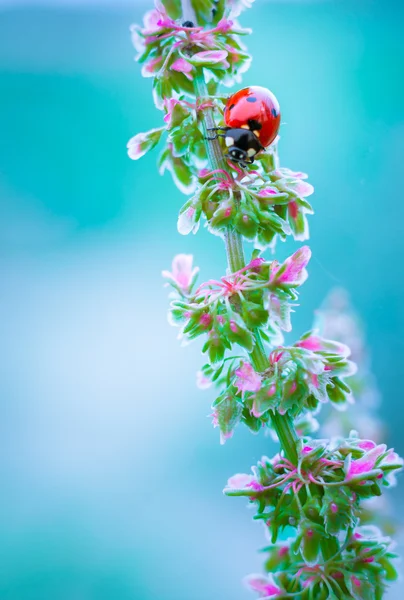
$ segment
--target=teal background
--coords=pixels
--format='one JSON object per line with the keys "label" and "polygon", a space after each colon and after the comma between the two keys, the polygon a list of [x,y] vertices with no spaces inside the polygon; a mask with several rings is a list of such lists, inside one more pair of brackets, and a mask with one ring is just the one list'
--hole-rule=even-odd
{"label": "teal background", "polygon": [[[249,599],[239,581],[245,574],[260,570],[261,556],[255,551],[266,543],[260,526],[252,522],[243,500],[227,499],[220,494],[228,476],[244,470],[277,447],[263,435],[255,437],[240,428],[223,448],[207,417],[214,394],[194,388],[195,372],[201,364],[198,344],[181,348],[166,321],[167,298],[160,276],[176,252],[193,253],[204,279],[223,274],[226,264],[222,241],[204,231],[184,239],[176,233],[176,215],[184,199],[167,176],[156,175],[156,152],[135,163],[126,158],[126,141],[134,134],[162,123],[151,101],[151,80],[142,80],[130,41],[129,28],[152,2],[111,3],[71,6],[54,1],[43,7],[16,3],[0,6],[0,348],[0,474],[2,485],[0,497],[0,599],[5,600],[166,600]],[[384,398],[381,413],[390,426],[389,443],[404,454],[402,397],[404,208],[401,182],[404,132],[403,85],[403,4],[391,1],[257,2],[241,21],[255,30],[248,43],[255,62],[243,82],[270,87],[277,95],[283,111],[280,151],[283,165],[308,172],[316,190],[310,244],[314,255],[294,320],[296,336],[310,327],[314,311],[334,285],[346,286],[366,325],[375,373]],[[281,258],[298,247],[291,242],[277,247]],[[403,500],[404,480],[395,495],[396,511]],[[388,598],[401,598],[399,587],[392,590]]]}

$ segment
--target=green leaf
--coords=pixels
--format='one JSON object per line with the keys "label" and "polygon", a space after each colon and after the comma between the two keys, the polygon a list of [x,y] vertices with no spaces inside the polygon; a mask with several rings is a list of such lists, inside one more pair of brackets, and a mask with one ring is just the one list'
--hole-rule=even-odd
{"label": "green leaf", "polygon": [[174,155],[171,148],[167,148],[162,154],[159,161],[160,174],[164,174],[165,170],[169,170],[172,174],[174,182],[179,189],[184,193],[187,194],[191,193],[195,188],[195,180],[192,169],[185,161],[183,157],[178,157]]}
{"label": "green leaf", "polygon": [[291,307],[289,303],[286,298],[282,298],[279,294],[268,294],[268,310],[269,318],[270,322],[278,327],[283,331],[290,332],[292,328],[291,321]]}
{"label": "green leaf", "polygon": [[234,429],[239,422],[241,418],[243,407],[241,403],[238,401],[228,389],[221,399],[215,405],[215,411],[222,438],[222,443],[232,435]]}
{"label": "green leaf", "polygon": [[200,219],[202,211],[200,199],[197,193],[196,195],[186,202],[181,209],[179,215],[177,225],[178,232],[182,235],[186,235],[192,232],[194,233],[198,230],[199,224]]}
{"label": "green leaf", "polygon": [[248,351],[251,352],[253,348],[253,337],[250,331],[234,321],[231,321],[224,326],[223,330],[228,340],[233,343],[236,343],[243,347]]}
{"label": "green leaf", "polygon": [[207,340],[202,348],[202,352],[208,353],[209,359],[212,364],[217,363],[223,361],[226,349],[231,348],[231,345],[227,339],[222,336],[216,330],[212,330],[209,335]]}
{"label": "green leaf", "polygon": [[233,201],[230,199],[223,201],[219,203],[218,207],[215,211],[209,223],[210,227],[213,229],[222,229],[228,226],[232,221],[236,211]]}
{"label": "green leaf", "polygon": [[243,420],[247,427],[254,433],[258,433],[262,428],[262,421],[259,419],[253,416],[250,411],[246,406],[243,411]]}
{"label": "green leaf", "polygon": [[321,549],[321,542],[325,535],[324,529],[319,525],[315,524],[310,521],[301,521],[299,525],[300,535],[300,550],[305,561],[308,565],[313,566],[318,562]]}
{"label": "green leaf", "polygon": [[253,211],[245,206],[242,206],[238,211],[235,220],[234,224],[237,231],[242,235],[248,239],[254,239],[258,231],[259,221]]}
{"label": "green leaf", "polygon": [[241,308],[241,315],[245,323],[249,329],[253,329],[259,327],[263,325],[267,322],[268,318],[268,313],[261,304],[253,303],[254,302],[243,301]]}
{"label": "green leaf", "polygon": [[153,97],[155,106],[161,110],[164,108],[164,99],[172,96],[172,77],[171,79],[166,75],[159,77],[155,77],[153,81]]}
{"label": "green leaf", "polygon": [[338,533],[356,525],[357,519],[354,511],[355,507],[343,488],[341,486],[337,491],[328,489],[325,489],[322,505],[320,513],[324,520],[326,533],[330,535],[338,535]]}
{"label": "green leaf", "polygon": [[255,393],[253,403],[253,413],[255,417],[260,417],[265,414],[268,410],[276,407],[279,403],[279,399],[276,386],[276,382],[272,380],[268,382],[267,381],[265,386]]}
{"label": "green leaf", "polygon": [[171,113],[170,122],[170,129],[174,129],[183,123],[186,118],[190,116],[189,109],[179,102],[177,102],[172,109]]}

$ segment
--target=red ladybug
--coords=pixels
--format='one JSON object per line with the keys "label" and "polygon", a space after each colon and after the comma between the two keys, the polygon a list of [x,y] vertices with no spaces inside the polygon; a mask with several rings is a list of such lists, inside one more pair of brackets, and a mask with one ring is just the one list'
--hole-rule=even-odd
{"label": "red ladybug", "polygon": [[277,136],[281,118],[279,104],[273,93],[268,89],[258,86],[251,86],[240,90],[229,98],[224,109],[224,119],[227,126],[213,129],[226,131],[217,135],[224,138],[228,152],[225,156],[238,163],[243,167],[254,162],[255,156],[271,144]]}

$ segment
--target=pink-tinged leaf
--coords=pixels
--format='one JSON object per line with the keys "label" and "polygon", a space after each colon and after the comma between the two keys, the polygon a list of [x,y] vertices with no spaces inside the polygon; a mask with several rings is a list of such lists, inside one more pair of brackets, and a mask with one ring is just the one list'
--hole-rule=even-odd
{"label": "pink-tinged leaf", "polygon": [[134,47],[139,54],[139,55],[143,53],[145,49],[145,42],[144,37],[140,35],[139,30],[139,26],[135,25],[132,25],[130,29],[131,33],[131,37],[132,43]]}
{"label": "pink-tinged leaf", "polygon": [[144,26],[145,30],[149,33],[157,32],[160,28],[160,21],[163,15],[161,11],[157,9],[153,9],[146,12],[143,18]]}
{"label": "pink-tinged leaf", "polygon": [[387,448],[385,444],[380,445],[376,446],[364,454],[360,459],[348,461],[348,467],[346,473],[346,479],[349,480],[359,475],[364,475],[374,469],[377,461],[386,451]]}
{"label": "pink-tinged leaf", "polygon": [[216,29],[222,33],[226,33],[230,30],[231,30],[234,25],[234,22],[225,18],[222,18],[219,22],[216,27]]}
{"label": "pink-tinged leaf", "polygon": [[226,58],[228,53],[224,50],[214,50],[210,51],[205,51],[199,52],[193,55],[193,58],[197,58],[199,62],[200,61],[213,62],[220,62]]}
{"label": "pink-tinged leaf", "polygon": [[371,440],[361,440],[359,444],[358,443],[358,447],[366,451],[368,451],[376,447],[376,443]]}
{"label": "pink-tinged leaf", "polygon": [[313,194],[314,190],[314,187],[310,184],[304,181],[300,181],[295,184],[296,185],[291,186],[295,192],[296,193],[300,196],[303,197],[307,197]]}
{"label": "pink-tinged leaf", "polygon": [[213,423],[219,427],[220,431],[220,443],[224,444],[226,440],[232,437],[235,427],[240,421],[243,408],[241,403],[236,400],[232,395],[225,395],[215,406],[215,411],[213,417]]}
{"label": "pink-tinged leaf", "polygon": [[174,61],[170,68],[175,71],[181,72],[185,74],[190,74],[193,70],[193,65],[189,62],[183,58],[178,58],[178,59]]}
{"label": "pink-tinged leaf", "polygon": [[307,246],[303,246],[283,263],[279,268],[273,269],[272,274],[272,281],[278,284],[286,284],[296,286],[300,285],[307,279],[307,272],[305,268],[309,261],[311,256],[311,249]]}
{"label": "pink-tinged leaf", "polygon": [[256,480],[252,475],[244,474],[236,474],[228,479],[227,488],[240,490],[246,488],[251,487],[251,484]]}
{"label": "pink-tinged leaf", "polygon": [[151,10],[146,13],[143,20],[144,22],[144,35],[152,35],[158,32],[162,29],[168,29],[172,28],[176,29],[178,27],[174,20],[169,18],[166,12],[164,7],[159,2],[157,8]]}
{"label": "pink-tinged leaf", "polygon": [[254,591],[259,593],[261,598],[267,598],[276,597],[282,595],[282,590],[277,586],[275,584],[271,576],[270,575],[266,577],[265,576],[253,574],[245,578],[244,582],[250,589]]}
{"label": "pink-tinged leaf", "polygon": [[288,332],[292,331],[291,316],[291,307],[286,299],[281,299],[275,294],[269,294],[268,299],[268,311],[270,320],[278,327],[282,330]]}
{"label": "pink-tinged leaf", "polygon": [[164,107],[166,114],[164,117],[164,121],[167,125],[167,128],[170,129],[176,127],[182,123],[189,113],[189,109],[180,101],[175,98],[164,98]]}
{"label": "pink-tinged leaf", "polygon": [[162,275],[173,282],[179,288],[187,294],[190,290],[191,286],[194,281],[196,276],[199,271],[198,267],[193,268],[193,256],[191,255],[179,254],[174,257],[172,264],[172,271],[163,271]]}
{"label": "pink-tinged leaf", "polygon": [[331,340],[324,339],[319,336],[314,334],[309,335],[304,337],[294,345],[315,352],[321,351],[339,355],[346,357],[350,356],[350,350],[348,346],[339,342]]}
{"label": "pink-tinged leaf", "polygon": [[197,217],[197,210],[194,206],[190,206],[179,214],[177,225],[178,232],[182,235],[187,235],[191,232],[195,234],[199,227],[199,220]]}
{"label": "pink-tinged leaf", "polygon": [[128,150],[128,154],[131,159],[136,160],[140,158],[145,155],[148,151],[155,147],[159,141],[163,133],[166,129],[166,127],[160,127],[162,128],[153,129],[145,133],[140,133],[130,139],[127,145]]}
{"label": "pink-tinged leaf", "polygon": [[253,392],[257,392],[261,387],[261,378],[256,372],[253,368],[251,364],[245,362],[241,364],[240,368],[235,371],[236,379],[237,377],[235,384],[239,391],[244,392],[249,391]]}
{"label": "pink-tinged leaf", "polygon": [[162,56],[150,60],[145,63],[142,68],[142,76],[146,78],[149,77],[153,77],[157,74],[161,67],[163,63],[163,58]]}
{"label": "pink-tinged leaf", "polygon": [[196,53],[189,59],[192,64],[197,65],[203,66],[214,65],[220,65],[224,68],[228,68],[229,64],[227,60],[228,52],[225,50],[210,50]]}
{"label": "pink-tinged leaf", "polygon": [[275,195],[276,195],[280,192],[275,188],[264,188],[259,191],[257,195],[264,198],[269,197]]}
{"label": "pink-tinged leaf", "polygon": [[212,384],[212,382],[202,371],[198,371],[196,375],[196,384],[199,389],[204,390],[210,388]]}

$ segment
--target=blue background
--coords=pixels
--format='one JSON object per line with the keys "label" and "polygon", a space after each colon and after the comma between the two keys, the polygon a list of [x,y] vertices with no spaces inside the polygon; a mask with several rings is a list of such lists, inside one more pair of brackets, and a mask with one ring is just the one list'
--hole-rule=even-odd
{"label": "blue background", "polygon": [[[167,299],[160,275],[177,252],[193,253],[205,279],[222,275],[226,266],[222,241],[203,230],[195,237],[182,238],[176,231],[176,215],[184,199],[167,176],[157,177],[154,152],[135,164],[127,158],[125,145],[130,136],[162,123],[151,101],[151,80],[142,80],[130,41],[129,28],[152,2],[49,3],[45,6],[15,2],[0,6],[0,337],[0,474],[2,485],[0,497],[0,597],[4,600],[193,600],[250,598],[239,582],[245,574],[260,569],[261,558],[255,550],[266,543],[260,525],[252,523],[244,501],[225,498],[220,493],[229,475],[247,470],[261,455],[274,453],[277,447],[263,435],[255,437],[240,428],[223,448],[207,417],[214,394],[195,389],[195,372],[201,364],[199,343],[182,349],[166,320]],[[310,219],[313,259],[293,325],[296,337],[311,326],[313,313],[333,286],[346,286],[366,325],[373,365],[384,400],[381,413],[390,426],[389,443],[404,454],[402,396],[403,309],[402,302],[403,217],[402,166],[404,132],[402,4],[390,1],[270,2],[257,0],[254,9],[244,14],[242,23],[255,29],[248,43],[255,62],[243,82],[270,87],[280,99],[283,116],[280,147],[282,165],[308,172],[317,192],[313,198],[316,215]],[[290,242],[277,248],[281,259],[298,246]],[[396,506],[403,500],[404,481],[395,496]]]}

